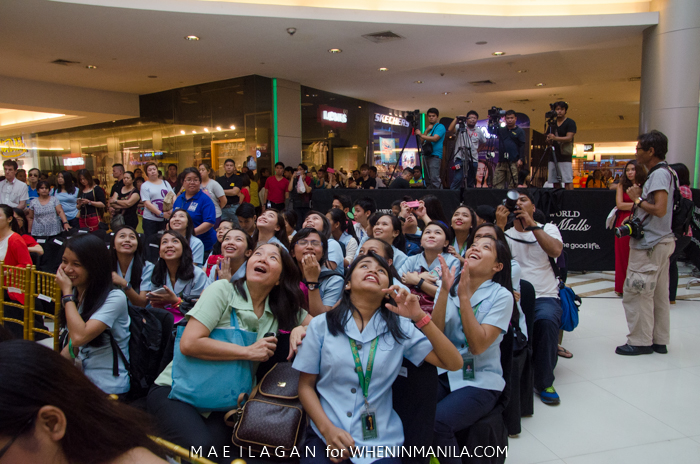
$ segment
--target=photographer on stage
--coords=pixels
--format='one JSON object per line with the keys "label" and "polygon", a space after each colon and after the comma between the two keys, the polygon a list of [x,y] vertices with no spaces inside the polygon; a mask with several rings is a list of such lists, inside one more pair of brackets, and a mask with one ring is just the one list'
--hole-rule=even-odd
{"label": "photographer on stage", "polygon": [[554,145],[559,172],[561,175],[561,181],[560,183],[557,174],[557,169],[553,161],[549,161],[548,166],[548,182],[554,183],[554,188],[560,188],[564,185],[567,190],[573,190],[573,176],[572,161],[574,142],[574,135],[577,130],[575,122],[566,116],[568,109],[568,104],[563,101],[558,101],[553,104],[556,115],[556,126],[553,133],[547,133],[547,141],[552,142]]}
{"label": "photographer on stage", "polygon": [[506,126],[502,127],[498,124],[493,124],[489,123],[489,132],[497,136],[499,140],[499,160],[496,166],[494,177],[493,187],[498,189],[513,188],[517,187],[518,175],[518,168],[522,165],[521,150],[525,143],[526,139],[524,130],[516,125],[517,117],[514,110],[509,110],[505,112],[505,118]]}
{"label": "photographer on stage", "polygon": [[448,132],[456,131],[456,141],[454,155],[454,165],[451,169],[455,170],[455,174],[449,189],[458,190],[462,187],[463,180],[466,169],[467,183],[467,188],[474,188],[476,184],[476,173],[478,162],[478,149],[480,144],[484,144],[487,140],[485,134],[480,130],[475,127],[478,120],[478,113],[471,109],[466,116],[458,116],[453,120],[448,129]]}
{"label": "photographer on stage", "polygon": [[623,305],[629,329],[627,344],[617,347],[616,353],[620,355],[635,355],[657,353],[666,354],[670,336],[669,269],[669,260],[675,248],[675,239],[672,229],[672,218],[674,190],[674,179],[665,160],[668,144],[668,138],[660,131],[653,130],[639,136],[636,151],[636,162],[648,169],[648,176],[643,188],[633,184],[626,192],[634,201],[633,213],[628,223],[618,228],[624,230],[623,235],[631,235],[629,262],[623,292]]}
{"label": "photographer on stage", "polygon": [[439,111],[435,108],[430,108],[427,112],[428,125],[425,130],[427,134],[423,134],[419,129],[415,130],[416,135],[424,142],[422,147],[425,163],[426,172],[425,187],[430,188],[439,189],[441,186],[440,171],[443,152],[443,145],[446,129],[443,125],[439,123]]}

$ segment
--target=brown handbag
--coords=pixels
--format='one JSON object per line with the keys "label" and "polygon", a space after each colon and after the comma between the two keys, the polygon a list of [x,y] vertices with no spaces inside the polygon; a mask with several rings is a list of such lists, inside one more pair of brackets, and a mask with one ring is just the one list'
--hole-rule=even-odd
{"label": "brown handbag", "polygon": [[292,364],[288,362],[274,364],[253,391],[248,399],[245,395],[239,399],[237,409],[229,411],[225,417],[225,423],[233,427],[232,444],[260,453],[265,447],[270,456],[287,457],[299,444],[303,443],[306,427],[306,416],[298,396],[298,389],[300,373],[292,368]]}

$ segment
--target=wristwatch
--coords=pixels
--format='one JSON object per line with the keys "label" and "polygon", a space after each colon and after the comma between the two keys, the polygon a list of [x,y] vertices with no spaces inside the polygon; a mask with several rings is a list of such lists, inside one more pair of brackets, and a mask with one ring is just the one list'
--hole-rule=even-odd
{"label": "wristwatch", "polygon": [[635,206],[639,206],[644,199],[640,197],[638,198],[634,201]]}
{"label": "wristwatch", "polygon": [[65,307],[66,303],[70,301],[76,303],[76,300],[74,296],[72,295],[65,295],[67,296],[63,296],[61,300],[62,305]]}
{"label": "wristwatch", "polygon": [[309,291],[313,291],[318,289],[319,287],[319,283],[317,282],[307,282],[306,285]]}

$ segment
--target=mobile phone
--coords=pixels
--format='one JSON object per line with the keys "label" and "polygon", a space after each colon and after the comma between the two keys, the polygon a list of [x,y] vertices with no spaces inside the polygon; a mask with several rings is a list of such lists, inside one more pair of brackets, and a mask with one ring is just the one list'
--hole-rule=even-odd
{"label": "mobile phone", "polygon": [[161,296],[163,295],[167,295],[168,293],[166,289],[161,287],[153,291],[149,292],[149,295],[157,295]]}
{"label": "mobile phone", "polygon": [[326,172],[329,173],[335,173],[335,170],[334,169],[329,167],[329,168],[326,169]]}
{"label": "mobile phone", "polygon": [[416,208],[420,207],[420,203],[421,202],[417,201],[406,202],[407,207],[412,208]]}
{"label": "mobile phone", "polygon": [[277,335],[273,332],[267,332],[269,333],[265,333],[263,338],[271,337],[275,337]]}

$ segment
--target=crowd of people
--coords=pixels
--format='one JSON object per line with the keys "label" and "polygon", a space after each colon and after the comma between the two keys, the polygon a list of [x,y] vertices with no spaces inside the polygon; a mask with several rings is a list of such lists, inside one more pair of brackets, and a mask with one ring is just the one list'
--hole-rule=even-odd
{"label": "crowd of people", "polygon": [[[248,389],[278,362],[290,361],[300,374],[298,396],[310,420],[304,445],[317,451],[315,459],[301,456],[302,462],[341,462],[353,447],[398,447],[415,435],[409,429],[428,426],[419,438],[424,446],[459,447],[461,433],[494,410],[507,383],[523,372],[513,371],[504,379],[501,343],[512,330],[519,340],[510,350],[531,355],[535,394],[547,405],[559,405],[554,372],[561,349],[559,281],[549,261],[561,255],[564,245],[558,228],[540,217],[529,189],[518,189],[515,212],[501,205],[494,211],[466,203],[448,212],[433,194],[396,200],[390,212],[379,211],[371,198],[350,199],[339,190],[329,211],[311,210],[310,192],[339,176],[311,178],[302,163],[294,169],[277,162],[274,174],[265,177],[226,159],[223,176],[217,178],[208,164],[160,173],[155,163],[144,164],[145,179],[117,164],[113,168],[114,184],[108,197],[87,170],[59,173],[53,187],[32,169],[29,186],[15,179],[16,162],[4,161],[6,179],[0,182],[0,259],[10,265],[26,265],[46,254],[62,293],[62,359],[28,342],[0,343],[0,402],[5,412],[0,421],[0,455],[27,456],[31,434],[44,436],[36,453],[60,449],[69,459],[77,445],[67,437],[91,431],[77,426],[84,414],[118,418],[132,448],[105,445],[104,457],[134,452],[145,462],[161,462],[144,436],[147,430],[100,398],[97,389],[126,401],[131,387],[127,363],[117,360],[116,349],[129,361],[130,307],[159,308],[171,314],[178,331],[173,359],[166,362],[147,395],[145,406],[158,435],[181,446],[221,449],[231,441],[231,428],[223,421],[224,411],[202,408],[198,395],[224,395],[233,388],[213,381],[186,396],[183,384],[197,382],[183,372],[182,357],[197,359],[202,370],[219,363],[242,365],[253,373]],[[630,330],[627,343],[617,348],[618,355],[665,353],[669,338],[669,271],[684,246],[670,232],[675,176],[665,163],[667,139],[654,130],[639,137],[636,162],[629,162],[617,189],[618,225],[628,217],[638,219],[647,233],[641,238],[616,239],[616,252],[621,292]],[[408,382],[421,380],[426,402],[418,412],[397,404],[396,381],[408,375]],[[253,335],[247,344],[231,343],[213,335],[230,327]],[[526,281],[534,290],[530,320],[526,320],[520,290]],[[377,186],[372,168],[363,167],[355,184]],[[688,195],[688,168],[675,166],[683,195]],[[411,374],[421,366],[437,370],[433,377]],[[100,235],[108,211],[113,233]],[[19,339],[23,328],[6,322],[5,327]],[[407,169],[399,180],[420,181]],[[8,298],[22,302],[24,294],[10,292]],[[82,396],[54,403],[49,396],[73,397]],[[439,461],[457,463],[461,458],[447,456]],[[376,458],[351,459],[359,463],[377,462]],[[92,385],[76,374],[78,365]],[[37,368],[23,368],[24,362],[37,363]]]}

